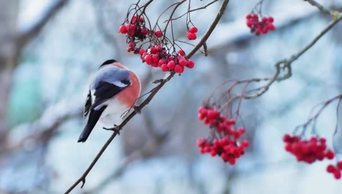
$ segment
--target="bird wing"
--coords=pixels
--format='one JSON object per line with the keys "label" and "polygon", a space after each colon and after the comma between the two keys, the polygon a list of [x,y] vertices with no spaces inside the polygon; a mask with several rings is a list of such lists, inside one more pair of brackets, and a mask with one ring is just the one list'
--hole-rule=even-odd
{"label": "bird wing", "polygon": [[127,80],[121,80],[123,81],[118,81],[114,83],[110,83],[105,81],[101,81],[97,86],[95,89],[94,95],[95,97],[94,104],[91,106],[95,109],[97,109],[99,105],[100,105],[123,90],[124,89],[129,86],[130,82]]}
{"label": "bird wing", "polygon": [[101,116],[101,115],[106,108],[107,108],[107,104],[102,104],[105,102],[109,99],[121,92],[124,89],[129,86],[130,82],[126,80],[122,80],[114,83],[109,83],[105,81],[103,81],[99,82],[94,92],[95,99],[93,104],[91,104],[92,102],[91,91],[89,91],[87,99],[85,106],[85,115],[89,115],[87,123],[80,136],[78,140],[78,142],[85,142],[96,124]]}
{"label": "bird wing", "polygon": [[84,116],[87,116],[90,110],[92,102],[91,92],[89,89],[88,94],[86,100],[86,102],[84,108]]}

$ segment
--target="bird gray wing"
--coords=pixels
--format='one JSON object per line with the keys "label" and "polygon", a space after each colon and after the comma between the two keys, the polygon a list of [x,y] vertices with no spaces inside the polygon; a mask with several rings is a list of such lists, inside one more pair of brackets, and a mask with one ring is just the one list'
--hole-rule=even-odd
{"label": "bird gray wing", "polygon": [[114,84],[104,81],[99,82],[96,88],[95,89],[94,95],[95,97],[94,104],[91,106],[95,109],[97,109],[97,107],[106,101],[119,93],[124,89],[130,84],[129,80],[124,80],[121,82],[117,82],[121,84]]}
{"label": "bird gray wing", "polygon": [[91,86],[91,89],[95,89],[102,86],[100,85],[104,82],[106,82],[120,87],[124,87],[126,85],[121,83],[128,80],[129,82],[129,71],[125,69],[121,69],[117,67],[113,66],[108,66],[110,67],[104,67],[98,71],[98,72]]}
{"label": "bird gray wing", "polygon": [[91,92],[89,89],[87,96],[84,108],[84,116],[87,116],[90,110],[92,102]]}

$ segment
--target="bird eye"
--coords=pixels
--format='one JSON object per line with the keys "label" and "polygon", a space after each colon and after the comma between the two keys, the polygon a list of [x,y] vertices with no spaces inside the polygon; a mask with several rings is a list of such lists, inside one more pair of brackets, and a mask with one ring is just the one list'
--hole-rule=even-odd
{"label": "bird eye", "polygon": [[126,85],[129,85],[130,83],[130,81],[126,79],[124,80],[121,81],[121,82]]}

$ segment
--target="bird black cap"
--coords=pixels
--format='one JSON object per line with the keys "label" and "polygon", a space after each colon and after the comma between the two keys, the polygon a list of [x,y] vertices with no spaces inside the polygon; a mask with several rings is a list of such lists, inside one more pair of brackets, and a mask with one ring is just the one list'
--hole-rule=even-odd
{"label": "bird black cap", "polygon": [[114,59],[111,59],[107,60],[100,65],[100,67],[111,64],[116,62],[118,61]]}

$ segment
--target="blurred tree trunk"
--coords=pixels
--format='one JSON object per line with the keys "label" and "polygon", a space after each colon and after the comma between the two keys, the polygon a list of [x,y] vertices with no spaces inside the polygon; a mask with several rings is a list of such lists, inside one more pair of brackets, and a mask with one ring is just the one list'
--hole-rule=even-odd
{"label": "blurred tree trunk", "polygon": [[13,80],[14,72],[22,52],[23,48],[39,34],[47,23],[65,6],[70,0],[59,0],[49,7],[37,21],[33,23],[27,31],[21,32],[18,31],[18,24],[19,6],[20,0],[0,0],[0,73],[0,153],[6,149],[7,145],[7,139],[9,131],[8,120],[8,113],[9,97]]}
{"label": "blurred tree trunk", "polygon": [[3,148],[3,145],[5,145],[8,133],[8,122],[7,115],[9,100],[10,89],[12,84],[14,68],[17,61],[18,55],[16,43],[16,34],[18,14],[19,2],[18,0],[10,0],[12,1],[4,0],[0,0],[0,56],[0,104],[1,102],[0,111],[0,148]]}

